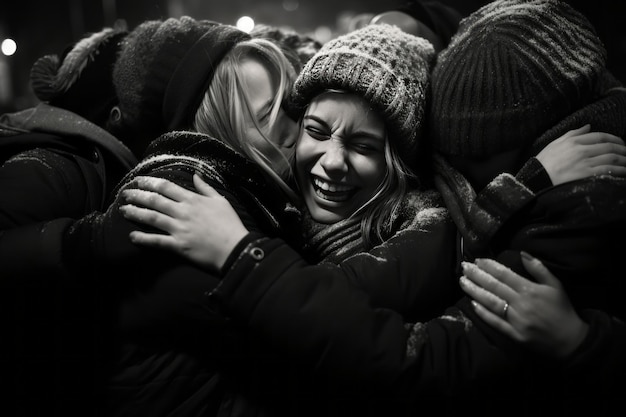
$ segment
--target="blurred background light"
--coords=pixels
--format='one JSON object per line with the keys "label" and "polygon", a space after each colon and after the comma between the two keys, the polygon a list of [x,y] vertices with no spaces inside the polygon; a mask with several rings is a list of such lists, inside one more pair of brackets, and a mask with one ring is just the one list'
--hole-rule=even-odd
{"label": "blurred background light", "polygon": [[[0,46],[0,113],[22,109],[34,105],[37,101],[30,87],[29,72],[34,62],[43,55],[58,54],[87,33],[100,31],[103,27],[124,26],[132,29],[145,20],[162,19],[186,15],[199,19],[207,19],[238,26],[247,31],[251,23],[238,23],[238,19],[245,15],[256,25],[267,25],[286,30],[293,30],[324,43],[338,35],[362,26],[376,13],[396,8],[407,4],[407,0],[160,0],[68,0],[57,2],[46,0],[3,1],[0,16],[0,40],[9,38],[16,42]],[[622,22],[624,13],[617,13],[618,4],[623,4],[625,0],[567,0],[590,17],[610,51],[610,59],[619,79],[626,82],[626,26]],[[464,15],[490,0],[437,0],[437,2],[455,7]]]}
{"label": "blurred background light", "polygon": [[14,55],[17,49],[17,45],[15,41],[12,39],[8,38],[3,40],[0,46],[0,50],[5,56],[9,56]]}
{"label": "blurred background light", "polygon": [[236,27],[242,31],[247,33],[251,32],[255,25],[254,19],[248,16],[243,16],[238,19],[236,23]]}

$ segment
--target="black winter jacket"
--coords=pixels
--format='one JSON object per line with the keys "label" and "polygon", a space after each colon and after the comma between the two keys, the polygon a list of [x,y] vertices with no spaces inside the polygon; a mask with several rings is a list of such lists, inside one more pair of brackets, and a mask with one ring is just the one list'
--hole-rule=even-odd
{"label": "black winter jacket", "polygon": [[75,277],[90,274],[106,295],[104,299],[104,314],[108,331],[105,394],[103,414],[108,416],[167,415],[201,416],[255,415],[265,409],[255,399],[270,379],[250,377],[264,351],[255,348],[254,339],[238,326],[230,323],[206,307],[206,296],[219,281],[219,275],[196,268],[177,255],[134,245],[127,235],[139,226],[124,218],[118,208],[123,201],[118,191],[133,186],[132,179],[139,175],[151,175],[165,178],[193,190],[192,175],[197,172],[230,202],[250,230],[287,238],[298,229],[300,215],[283,192],[273,186],[256,165],[218,141],[205,135],[188,132],[176,132],[164,135],[151,144],[144,159],[121,182],[113,203],[106,211],[81,219],[66,230],[63,246],[65,255],[64,263]]}

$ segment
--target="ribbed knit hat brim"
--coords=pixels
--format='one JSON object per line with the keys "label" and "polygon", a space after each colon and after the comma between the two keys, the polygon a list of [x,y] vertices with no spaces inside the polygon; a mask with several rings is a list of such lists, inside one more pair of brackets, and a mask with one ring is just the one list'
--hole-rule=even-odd
{"label": "ribbed knit hat brim", "polygon": [[587,103],[593,98],[597,81],[605,66],[606,54],[604,47],[587,19],[564,2],[557,0],[502,0],[492,2],[463,19],[448,48],[441,52],[432,74],[433,101],[429,119],[431,143],[435,149],[445,154],[475,157],[486,157],[530,145],[539,135],[569,114]]}
{"label": "ribbed knit hat brim", "polygon": [[328,42],[308,61],[295,82],[289,102],[291,111],[299,117],[313,98],[324,91],[330,89],[342,90],[356,94],[367,100],[386,122],[390,140],[394,140],[402,156],[408,164],[413,164],[417,158],[418,140],[423,124],[427,94],[429,86],[429,74],[434,57],[434,50],[432,44],[426,40],[406,33],[394,26],[383,24],[373,24],[335,38]]}

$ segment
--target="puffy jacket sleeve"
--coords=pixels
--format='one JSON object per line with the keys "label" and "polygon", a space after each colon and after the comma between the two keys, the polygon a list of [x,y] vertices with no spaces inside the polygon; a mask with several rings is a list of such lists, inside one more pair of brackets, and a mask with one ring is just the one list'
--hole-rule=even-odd
{"label": "puffy jacket sleeve", "polygon": [[[210,305],[251,328],[286,354],[308,362],[318,371],[332,374],[341,381],[367,386],[386,387],[398,385],[401,390],[446,393],[457,392],[474,380],[505,378],[521,363],[511,359],[479,333],[466,314],[458,307],[450,308],[446,314],[428,322],[412,325],[406,324],[401,315],[389,309],[372,307],[369,296],[345,280],[337,279],[327,272],[334,267],[326,265],[311,266],[302,261],[297,253],[278,239],[251,243],[234,264],[226,277],[211,294],[208,301]],[[306,273],[309,268],[317,269],[318,273]]]}
{"label": "puffy jacket sleeve", "polygon": [[35,223],[0,231],[0,263],[6,277],[19,277],[20,283],[31,282],[39,282],[43,280],[63,277],[70,280],[70,275],[63,260],[62,243],[65,232],[73,225],[74,219],[66,218],[60,218],[51,221]]}
{"label": "puffy jacket sleeve", "polygon": [[626,382],[626,358],[624,354],[626,347],[626,325],[623,321],[600,310],[587,309],[581,312],[581,316],[589,325],[590,330],[582,344],[564,361],[563,368],[569,382],[569,391],[581,395],[588,395],[592,391],[617,398],[621,398]]}
{"label": "puffy jacket sleeve", "polygon": [[96,208],[98,203],[92,201],[88,187],[98,185],[101,190],[102,184],[86,184],[80,167],[76,157],[60,150],[44,149],[37,148],[20,153],[9,158],[0,168],[0,229],[6,229],[32,223],[64,217],[78,218]]}
{"label": "puffy jacket sleeve", "polygon": [[460,297],[460,292],[457,280],[459,274],[454,266],[458,264],[459,253],[456,246],[456,228],[450,219],[446,218],[417,228],[405,228],[383,243],[366,252],[355,255],[343,261],[336,267],[332,265],[320,267],[310,266],[297,271],[297,276],[310,275],[318,277],[322,275],[336,276],[336,279],[347,279],[349,284],[369,295],[371,305],[380,308],[389,308],[399,313],[407,320],[423,320],[436,316]]}

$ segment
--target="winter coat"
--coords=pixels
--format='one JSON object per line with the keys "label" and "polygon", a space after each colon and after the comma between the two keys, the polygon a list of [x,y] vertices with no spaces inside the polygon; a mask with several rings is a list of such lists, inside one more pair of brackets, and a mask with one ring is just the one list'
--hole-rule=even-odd
{"label": "winter coat", "polygon": [[[94,294],[91,286],[78,283],[67,285],[55,271],[44,266],[55,262],[61,247],[59,231],[68,223],[67,218],[78,218],[104,207],[104,199],[122,177],[136,162],[134,155],[119,141],[103,129],[72,112],[44,103],[33,108],[0,116],[0,262],[2,269],[0,282],[3,310],[1,325],[5,332],[0,356],[13,366],[2,377],[12,381],[7,408],[14,410],[20,409],[25,415],[52,415],[85,414],[93,406],[94,348],[93,304]],[[33,378],[33,369],[49,382],[45,384]]]}
{"label": "winter coat", "polygon": [[[437,184],[461,232],[465,259],[472,260],[477,257],[493,257],[522,275],[526,275],[518,252],[523,250],[540,259],[562,282],[574,305],[592,328],[585,342],[565,367],[571,396],[588,397],[605,404],[613,402],[624,385],[626,370],[624,355],[626,309],[620,295],[626,288],[621,257],[626,249],[623,238],[626,227],[626,179],[607,176],[598,176],[554,186],[541,186],[537,160],[531,157],[517,175],[502,174],[477,194],[465,179],[441,158],[437,159]],[[536,140],[528,151],[528,155],[536,155],[548,143],[570,130],[590,123],[592,130],[611,133],[622,138],[626,137],[626,88],[613,88],[593,102],[567,117]],[[506,193],[496,192],[504,186],[510,190]],[[495,331],[486,327],[484,332],[491,333]]]}
{"label": "winter coat", "polygon": [[[232,319],[245,323],[292,358],[308,363],[316,371],[362,389],[375,401],[385,397],[403,408],[396,414],[457,415],[472,407],[480,409],[482,414],[500,415],[505,408],[508,415],[568,415],[573,411],[606,412],[618,403],[625,374],[623,348],[626,338],[623,323],[605,311],[586,309],[579,312],[591,329],[585,340],[574,353],[561,362],[547,360],[523,349],[481,321],[465,298],[433,320],[408,324],[401,314],[406,307],[402,302],[411,298],[411,290],[392,281],[378,292],[387,294],[385,301],[372,301],[365,292],[354,291],[353,285],[341,280],[325,278],[329,273],[303,263],[296,252],[276,239],[249,243],[263,251],[264,258],[248,256],[260,252],[247,248],[209,298],[210,303]],[[623,180],[606,176],[542,190],[547,178],[536,160],[532,160],[517,176],[505,175],[492,182],[485,193],[467,201],[466,196],[446,201],[461,232],[459,242],[465,241],[474,256],[481,239],[493,232],[493,252],[501,261],[519,260],[520,248],[538,256],[551,252],[552,268],[573,265],[569,272],[582,268],[576,279],[593,285],[597,269],[616,272],[611,278],[605,275],[586,307],[619,297],[622,281],[623,271],[614,269],[624,246],[615,240],[623,235]],[[620,91],[595,105],[603,121],[612,120],[619,126],[626,118],[607,118],[607,110],[624,111]],[[427,258],[436,258],[442,247],[424,237],[426,251],[411,253],[425,253]],[[456,176],[445,179],[466,191],[467,185]],[[595,130],[616,132],[605,124],[591,125]],[[573,127],[556,126],[560,132],[556,137]],[[615,303],[601,304],[610,312]],[[449,197],[451,188],[442,188],[445,197]],[[579,294],[590,296],[583,286]],[[464,207],[461,218],[457,207]],[[460,245],[467,256],[467,245]],[[576,125],[581,115],[574,114]],[[363,270],[372,270],[365,262]]]}
{"label": "winter coat", "polygon": [[[125,145],[100,127],[67,110],[39,103],[36,107],[17,113],[0,116],[0,177],[2,187],[0,201],[0,260],[8,275],[39,278],[42,271],[51,271],[47,262],[51,255],[60,252],[60,235],[53,233],[64,228],[69,219],[76,219],[105,207],[105,200],[120,180],[138,161]],[[40,233],[43,228],[49,229],[45,235]]]}
{"label": "winter coat", "polygon": [[64,251],[71,256],[71,273],[81,276],[90,271],[107,295],[105,300],[108,334],[107,350],[104,416],[149,415],[219,416],[256,415],[263,409],[254,403],[253,398],[270,378],[247,378],[263,351],[254,348],[253,338],[206,307],[205,294],[212,290],[219,280],[219,275],[196,268],[178,255],[132,244],[127,234],[139,226],[125,219],[118,207],[124,202],[119,191],[133,186],[132,180],[140,174],[166,178],[184,187],[193,189],[192,177],[195,171],[229,200],[250,231],[287,237],[299,231],[300,214],[286,196],[267,179],[258,166],[220,142],[205,135],[188,132],[176,132],[164,135],[151,144],[144,159],[121,182],[113,203],[105,212],[82,219],[68,229],[64,239]]}
{"label": "winter coat", "polygon": [[[119,197],[105,214],[79,222],[65,240],[66,250],[85,262],[75,263],[81,269],[93,267],[100,271],[99,276],[111,276],[115,273],[106,269],[109,264],[116,271],[123,268],[132,281],[111,288],[117,307],[110,313],[114,320],[112,375],[108,389],[113,407],[108,414],[145,413],[165,415],[178,407],[187,415],[233,413],[263,412],[269,415],[291,415],[294,410],[302,411],[302,404],[314,400],[318,405],[309,409],[321,412],[320,407],[336,412],[339,408],[334,404],[326,404],[326,400],[339,398],[338,394],[325,392],[326,385],[307,369],[276,351],[272,343],[258,341],[238,324],[223,320],[207,302],[207,297],[218,283],[219,277],[198,269],[168,253],[159,253],[132,245],[127,234],[138,226],[124,220],[118,209]],[[409,317],[431,317],[460,296],[456,281],[457,247],[439,242],[454,242],[456,230],[436,193],[412,193],[404,206],[402,228],[385,244],[368,253],[349,256],[339,266],[326,262],[304,274],[307,280],[323,277],[324,282],[335,281],[348,285],[358,294],[371,294],[368,298],[373,304],[395,306]],[[252,164],[214,140],[201,135],[186,133],[166,136],[152,145],[147,156],[125,179],[121,189],[131,185],[131,179],[138,175],[162,176],[191,188],[191,173],[201,171],[218,191],[226,195],[251,231],[248,240],[261,236],[280,236],[296,248],[303,246],[300,241],[299,213],[261,177]],[[425,261],[418,272],[408,260],[418,252]],[[402,286],[404,293],[388,291],[386,286]],[[269,273],[280,276],[282,262]],[[308,264],[299,252],[298,261]],[[300,272],[293,279],[302,279]],[[236,255],[230,263],[237,263]]]}

